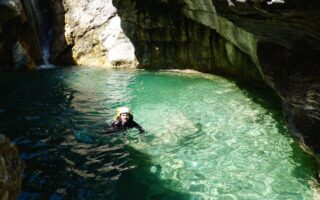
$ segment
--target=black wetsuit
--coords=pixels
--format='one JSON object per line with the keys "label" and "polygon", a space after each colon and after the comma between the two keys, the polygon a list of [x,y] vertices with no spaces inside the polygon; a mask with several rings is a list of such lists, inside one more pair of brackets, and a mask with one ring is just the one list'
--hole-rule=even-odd
{"label": "black wetsuit", "polygon": [[135,128],[139,130],[139,133],[143,133],[144,131],[144,130],[139,124],[132,120],[130,120],[126,123],[122,124],[121,119],[118,120],[114,122],[108,127],[106,129],[106,133],[111,133],[119,131],[127,130],[128,129]]}

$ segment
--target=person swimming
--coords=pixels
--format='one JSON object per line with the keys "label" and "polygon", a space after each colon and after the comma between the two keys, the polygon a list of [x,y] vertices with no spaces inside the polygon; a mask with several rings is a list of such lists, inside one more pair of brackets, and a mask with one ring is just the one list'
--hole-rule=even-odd
{"label": "person swimming", "polygon": [[108,128],[107,126],[106,132],[114,132],[121,131],[129,129],[134,128],[138,129],[139,133],[143,133],[144,131],[144,129],[137,123],[133,120],[133,116],[129,108],[127,107],[120,107],[117,109],[117,113],[114,119],[114,121]]}

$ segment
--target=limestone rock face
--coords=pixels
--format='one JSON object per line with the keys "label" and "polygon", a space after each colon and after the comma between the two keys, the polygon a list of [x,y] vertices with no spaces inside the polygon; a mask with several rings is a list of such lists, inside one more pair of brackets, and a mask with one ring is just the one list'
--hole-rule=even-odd
{"label": "limestone rock face", "polygon": [[4,136],[5,135],[0,134],[0,199],[3,200],[10,200],[17,199],[18,196],[20,192],[21,186],[22,175],[23,167],[21,160],[20,160],[18,151],[16,146],[11,143],[10,143],[9,139]]}
{"label": "limestone rock face", "polygon": [[[215,20],[214,15],[207,17],[199,18],[199,21],[191,19],[183,11],[186,2],[180,1],[145,1],[141,0],[137,1],[129,0],[114,0],[114,5],[118,8],[118,13],[121,19],[121,25],[125,33],[133,43],[135,47],[135,53],[139,62],[139,67],[144,68],[178,68],[182,69],[189,68],[198,70],[204,72],[235,76],[241,79],[252,80],[256,82],[262,82],[262,78],[258,69],[250,56],[229,40],[219,34],[216,29],[208,26],[204,23],[207,21]],[[211,7],[204,5],[205,9],[212,9],[207,12],[212,13],[214,8],[211,3]],[[194,1],[202,3],[202,1]],[[254,52],[254,48],[250,51]]]}
{"label": "limestone rock face", "polygon": [[74,64],[74,60],[72,58],[72,45],[68,45],[66,41],[65,34],[65,14],[66,12],[63,6],[63,4],[62,0],[50,0],[48,4],[51,14],[51,18],[53,26],[52,27],[52,33],[51,44],[50,42],[51,47],[50,62],[55,64],[60,65]]}
{"label": "limestone rock face", "polygon": [[120,18],[117,14],[117,10],[113,5],[111,0],[102,1],[98,0],[94,0],[90,1],[86,0],[64,0],[62,1],[65,12],[65,25],[64,23],[65,31],[64,35],[66,40],[66,44],[71,47],[70,49],[74,62],[82,65],[105,66],[110,67],[112,66],[123,65],[135,67],[137,63],[134,52],[134,47],[122,30]]}

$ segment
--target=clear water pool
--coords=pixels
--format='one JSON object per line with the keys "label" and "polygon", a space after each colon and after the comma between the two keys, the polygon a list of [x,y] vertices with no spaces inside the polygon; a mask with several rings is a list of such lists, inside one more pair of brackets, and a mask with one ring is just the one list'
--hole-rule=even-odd
{"label": "clear water pool", "polygon": [[[0,75],[1,96],[0,101],[0,132],[9,136],[19,147],[21,158],[26,162],[22,191],[19,199],[245,199],[312,199],[312,190],[309,184],[314,178],[314,170],[311,158],[302,151],[290,136],[284,124],[279,103],[275,97],[261,90],[236,83],[216,76],[199,74],[190,74],[175,72],[150,72],[131,70],[114,71],[103,69],[81,68],[67,68],[58,70],[53,69],[28,72],[5,73]],[[134,130],[119,134],[105,135],[101,133],[105,121],[112,120],[116,107],[126,105],[132,108],[135,119],[147,132],[141,137],[142,141],[138,142],[138,132]]]}

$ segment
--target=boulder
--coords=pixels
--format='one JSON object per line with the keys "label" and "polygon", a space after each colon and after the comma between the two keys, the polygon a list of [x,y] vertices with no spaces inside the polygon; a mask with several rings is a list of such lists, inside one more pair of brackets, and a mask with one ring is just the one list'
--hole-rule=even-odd
{"label": "boulder", "polygon": [[4,135],[0,134],[0,199],[3,200],[12,200],[17,199],[21,189],[21,185],[23,168],[23,164],[19,157],[19,153],[17,147],[9,141],[9,139]]}

